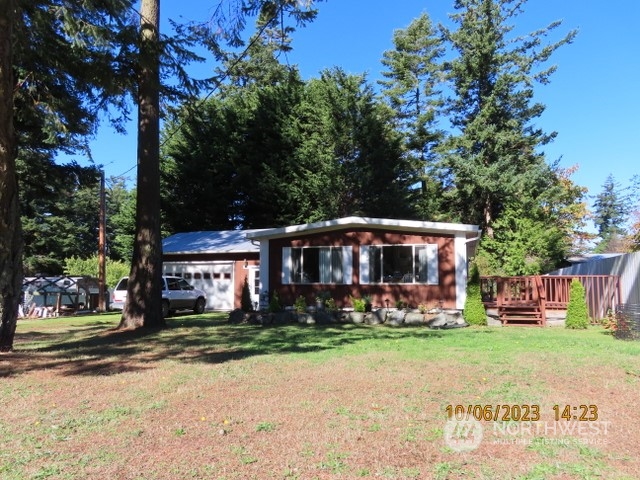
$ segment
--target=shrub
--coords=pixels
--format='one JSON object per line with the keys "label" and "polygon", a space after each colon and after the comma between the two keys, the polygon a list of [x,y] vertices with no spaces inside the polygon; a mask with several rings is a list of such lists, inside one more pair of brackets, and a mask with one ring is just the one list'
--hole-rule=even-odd
{"label": "shrub", "polygon": [[408,308],[408,302],[406,302],[401,299],[395,302],[395,305],[396,309],[401,310]]}
{"label": "shrub", "polygon": [[486,311],[481,296],[481,291],[479,273],[478,268],[472,264],[470,277],[467,286],[467,292],[463,313],[464,320],[471,325],[487,325],[487,320]]}
{"label": "shrub", "polygon": [[357,298],[352,296],[350,297],[353,308],[355,312],[365,312],[366,304],[365,300],[361,298]]}
{"label": "shrub", "polygon": [[566,328],[575,329],[586,329],[589,324],[589,317],[585,291],[584,287],[580,281],[576,279],[572,279],[570,286],[570,292],[565,324]]}
{"label": "shrub", "polygon": [[306,312],[307,306],[306,300],[304,296],[300,295],[295,301],[294,306],[295,311],[299,313],[303,313]]}
{"label": "shrub", "polygon": [[253,311],[253,303],[251,298],[251,294],[247,276],[245,276],[244,282],[242,290],[241,301],[241,309],[245,312],[249,312]]}
{"label": "shrub", "polygon": [[[98,277],[98,264],[99,260],[97,255],[87,259],[82,259],[78,257],[73,257],[65,259],[65,266],[64,273],[69,276],[87,276]],[[106,283],[108,287],[114,287],[121,277],[129,275],[131,266],[127,263],[106,258]]]}
{"label": "shrub", "polygon": [[325,300],[325,307],[328,311],[333,312],[337,311],[338,309],[336,302],[333,298],[329,298]]}
{"label": "shrub", "polygon": [[271,297],[269,304],[268,311],[272,313],[278,312],[282,310],[282,309],[277,291],[274,291]]}

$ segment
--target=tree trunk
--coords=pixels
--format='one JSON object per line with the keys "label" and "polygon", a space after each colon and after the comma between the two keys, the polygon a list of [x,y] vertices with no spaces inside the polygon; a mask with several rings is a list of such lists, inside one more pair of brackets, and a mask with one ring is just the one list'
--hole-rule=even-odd
{"label": "tree trunk", "polygon": [[13,90],[14,86],[12,68],[12,34],[15,15],[15,0],[1,0],[0,5],[0,353],[12,350],[17,321],[18,309],[22,291],[22,231],[20,222],[18,192],[15,163],[17,148],[13,122]]}
{"label": "tree trunk", "polygon": [[141,14],[138,84],[138,151],[136,218],[136,231],[127,296],[119,328],[160,327],[165,325],[161,304],[162,249],[160,225],[159,121],[159,55],[160,51],[159,30],[160,0],[141,0]]}

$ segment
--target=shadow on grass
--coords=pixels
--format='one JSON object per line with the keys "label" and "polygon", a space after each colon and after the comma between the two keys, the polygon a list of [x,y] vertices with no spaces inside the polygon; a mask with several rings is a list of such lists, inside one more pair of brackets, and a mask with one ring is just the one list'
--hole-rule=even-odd
{"label": "shadow on grass", "polygon": [[[290,324],[266,327],[246,324],[229,324],[223,315],[213,316],[207,314],[200,316],[178,317],[169,320],[166,328],[160,329],[114,330],[114,324],[97,321],[75,322],[65,330],[52,332],[33,330],[17,334],[17,350],[0,358],[0,377],[15,376],[25,372],[46,369],[62,375],[110,375],[124,372],[139,371],[157,367],[156,363],[167,360],[195,363],[217,364],[261,355],[300,354],[325,351],[366,342],[379,342],[382,349],[386,342],[414,337],[427,340],[456,336],[456,331],[431,330],[423,327],[358,326],[350,324],[310,325]],[[363,344],[364,350],[372,347]]]}

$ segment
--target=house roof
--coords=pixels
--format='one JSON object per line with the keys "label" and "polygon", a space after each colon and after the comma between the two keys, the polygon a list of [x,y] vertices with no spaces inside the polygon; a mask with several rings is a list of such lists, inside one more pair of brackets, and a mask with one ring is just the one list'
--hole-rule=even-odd
{"label": "house roof", "polygon": [[406,220],[350,216],[337,219],[298,225],[276,228],[257,230],[247,233],[247,238],[258,240],[280,238],[308,233],[316,233],[353,228],[379,228],[387,230],[410,231],[418,233],[451,234],[464,234],[467,239],[474,239],[479,237],[481,231],[477,225]]}
{"label": "house roof", "polygon": [[259,232],[259,230],[226,230],[222,231],[202,231],[178,233],[170,236],[163,240],[163,254],[178,254],[211,253],[230,253],[259,252],[259,245],[255,244],[247,238],[247,234]]}

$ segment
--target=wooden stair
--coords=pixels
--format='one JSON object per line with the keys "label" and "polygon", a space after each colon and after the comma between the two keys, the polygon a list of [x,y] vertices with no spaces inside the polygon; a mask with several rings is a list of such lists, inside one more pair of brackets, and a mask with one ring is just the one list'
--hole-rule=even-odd
{"label": "wooden stair", "polygon": [[543,284],[539,276],[534,276],[524,279],[520,278],[510,282],[505,282],[498,296],[497,306],[499,318],[503,325],[540,326],[546,326],[546,298]]}
{"label": "wooden stair", "polygon": [[541,304],[510,304],[508,305],[502,305],[498,307],[499,318],[503,325],[545,326],[546,320]]}

